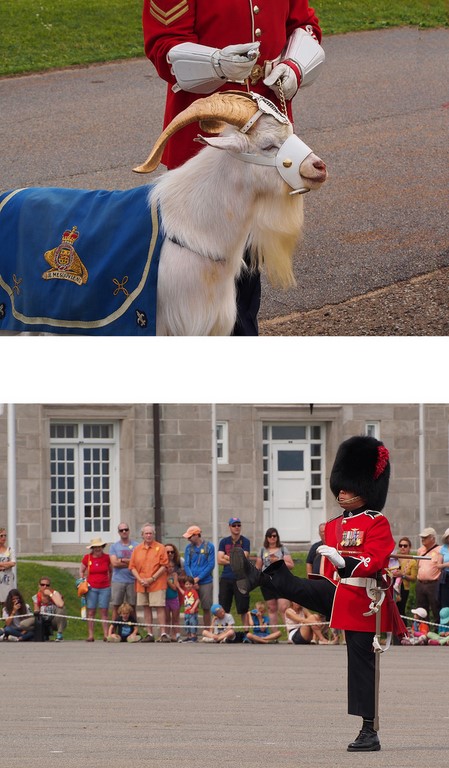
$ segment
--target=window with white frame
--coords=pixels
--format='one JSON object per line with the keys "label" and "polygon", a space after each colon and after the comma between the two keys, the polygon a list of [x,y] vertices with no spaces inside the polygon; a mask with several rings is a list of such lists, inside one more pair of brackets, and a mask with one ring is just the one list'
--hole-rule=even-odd
{"label": "window with white frame", "polygon": [[228,421],[223,421],[221,422],[217,422],[216,427],[217,449],[217,464],[229,464],[228,430]]}
{"label": "window with white frame", "polygon": [[379,440],[380,438],[380,421],[371,421],[365,423],[365,434],[368,436],[373,437]]}
{"label": "window with white frame", "polygon": [[98,422],[51,422],[50,427],[50,483],[51,531],[52,541],[56,543],[85,543],[95,536],[111,537],[119,508],[118,489],[118,425],[114,423]]}

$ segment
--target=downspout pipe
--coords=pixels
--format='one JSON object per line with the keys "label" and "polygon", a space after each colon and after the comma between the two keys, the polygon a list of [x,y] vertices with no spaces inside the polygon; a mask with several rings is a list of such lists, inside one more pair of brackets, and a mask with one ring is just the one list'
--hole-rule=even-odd
{"label": "downspout pipe", "polygon": [[[8,543],[16,554],[17,560],[17,507],[16,502],[17,498],[16,493],[16,425],[15,404],[8,404],[7,409],[7,442],[8,448],[7,452],[8,458],[8,468],[7,472],[8,476],[7,490],[8,528]],[[13,569],[16,576],[16,566]]]}
{"label": "downspout pipe", "polygon": [[155,536],[157,541],[162,541],[162,513],[161,490],[161,462],[160,439],[160,404],[153,404],[153,422],[154,462],[154,514]]}
{"label": "downspout pipe", "polygon": [[419,404],[419,527],[419,534],[426,526],[426,506],[425,483],[425,413],[423,404]]}

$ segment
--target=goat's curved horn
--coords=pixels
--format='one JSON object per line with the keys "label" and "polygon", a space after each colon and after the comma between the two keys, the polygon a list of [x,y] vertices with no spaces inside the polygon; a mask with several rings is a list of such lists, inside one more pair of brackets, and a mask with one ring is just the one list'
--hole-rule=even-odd
{"label": "goat's curved horn", "polygon": [[213,125],[216,130],[220,128],[220,123],[226,123],[242,128],[258,109],[257,104],[250,95],[242,92],[220,92],[197,100],[176,116],[164,130],[156,142],[146,161],[141,165],[133,169],[136,173],[150,173],[158,167],[166,144],[170,137],[180,129],[194,122],[205,121],[204,129],[209,133]]}

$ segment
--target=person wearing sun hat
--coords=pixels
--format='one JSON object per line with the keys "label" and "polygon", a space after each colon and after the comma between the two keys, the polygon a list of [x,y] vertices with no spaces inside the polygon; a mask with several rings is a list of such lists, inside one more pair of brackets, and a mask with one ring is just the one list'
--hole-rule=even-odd
{"label": "person wearing sun hat", "polygon": [[[238,550],[231,551],[231,565],[237,579],[238,588],[248,591],[262,584],[268,584],[278,595],[324,615],[332,626],[345,630],[347,657],[348,713],[362,718],[362,727],[356,739],[348,745],[347,751],[356,752],[379,751],[381,747],[375,726],[377,722],[376,690],[377,686],[374,644],[377,632],[375,607],[380,611],[381,632],[392,632],[401,637],[407,637],[407,632],[393,599],[386,572],[390,557],[395,545],[388,520],[381,512],[386,502],[390,475],[389,451],[381,442],[370,436],[361,435],[350,438],[339,446],[330,476],[330,488],[343,512],[327,522],[325,530],[325,543],[317,549],[324,559],[324,575],[312,575],[308,580],[294,576],[281,559],[260,573]],[[379,589],[385,597],[376,605]]]}
{"label": "person wearing sun hat", "polygon": [[198,593],[203,614],[203,623],[205,627],[210,626],[211,620],[211,607],[213,599],[213,578],[212,574],[215,567],[215,548],[212,542],[207,541],[202,538],[202,529],[197,525],[190,525],[182,536],[188,541],[185,549],[184,558],[184,569],[187,576],[193,579],[194,586]]}
{"label": "person wearing sun hat", "polygon": [[102,622],[103,640],[107,642],[108,626],[108,612],[111,595],[111,586],[112,566],[109,555],[103,551],[107,544],[101,537],[92,538],[86,549],[90,552],[82,558],[79,575],[82,579],[87,578],[90,587],[86,597],[88,635],[87,642],[94,642],[94,619],[98,608]]}
{"label": "person wearing sun hat", "polygon": [[229,535],[221,539],[218,546],[217,561],[219,566],[223,566],[219,581],[219,602],[223,606],[225,613],[230,613],[233,600],[235,600],[236,611],[241,615],[242,625],[249,609],[249,596],[241,594],[236,585],[236,579],[230,564],[230,553],[235,548],[239,548],[245,555],[248,559],[250,552],[250,540],[241,534],[242,525],[241,520],[238,516],[232,516],[228,521],[229,531]]}

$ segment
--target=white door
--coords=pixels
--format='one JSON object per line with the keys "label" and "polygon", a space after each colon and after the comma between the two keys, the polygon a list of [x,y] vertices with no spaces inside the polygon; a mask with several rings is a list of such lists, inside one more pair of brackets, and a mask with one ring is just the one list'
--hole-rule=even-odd
{"label": "white door", "polygon": [[310,471],[310,446],[306,444],[300,446],[290,443],[281,444],[277,443],[272,446],[273,525],[279,530],[281,540],[295,542],[311,540],[310,491],[309,485]]}

